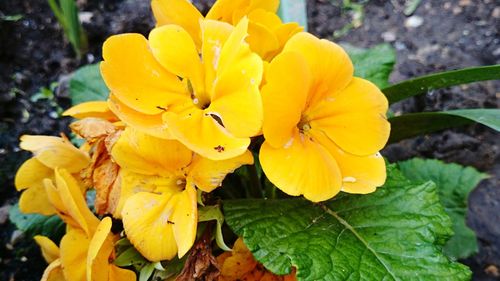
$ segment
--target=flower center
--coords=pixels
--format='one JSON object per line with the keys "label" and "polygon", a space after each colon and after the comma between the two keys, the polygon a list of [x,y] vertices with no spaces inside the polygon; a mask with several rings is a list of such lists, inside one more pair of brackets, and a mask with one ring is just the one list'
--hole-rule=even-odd
{"label": "flower center", "polygon": [[210,104],[210,102],[201,100],[199,99],[201,98],[197,97],[195,90],[190,80],[188,78],[187,81],[186,86],[194,105],[199,108],[203,110],[207,108]]}
{"label": "flower center", "polygon": [[297,125],[298,129],[299,129],[300,133],[307,133],[310,129],[311,131],[311,126],[309,122],[308,118],[307,118],[303,116],[300,121]]}

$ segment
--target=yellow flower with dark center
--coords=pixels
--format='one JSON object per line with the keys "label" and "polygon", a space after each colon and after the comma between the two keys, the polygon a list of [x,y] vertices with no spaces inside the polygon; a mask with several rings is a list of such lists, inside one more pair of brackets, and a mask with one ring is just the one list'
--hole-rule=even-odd
{"label": "yellow flower with dark center", "polygon": [[21,137],[20,147],[25,150],[32,152],[35,156],[23,163],[16,173],[15,180],[15,185],[18,191],[25,190],[21,195],[19,202],[19,207],[22,213],[38,213],[44,215],[51,215],[56,212],[48,200],[43,183],[43,179],[48,178],[54,179],[54,168],[59,167],[67,169],[70,173],[77,174],[90,163],[90,158],[86,153],[73,146],[70,141],[64,138],[48,136],[37,136],[25,135]]}
{"label": "yellow flower with dark center", "polygon": [[246,151],[251,138],[260,132],[262,124],[262,102],[259,90],[263,69],[263,64],[259,56],[251,52],[246,42],[248,19],[243,18],[235,28],[226,23],[209,20],[200,21],[202,33],[201,54],[197,49],[192,37],[185,29],[177,25],[165,25],[154,29],[149,36],[149,40],[138,34],[125,34],[110,37],[105,43],[103,49],[104,61],[101,65],[101,71],[105,81],[112,92],[109,100],[112,111],[126,124],[153,136],[168,139],[176,139],[192,150],[204,157],[214,160],[228,159],[242,154]]}
{"label": "yellow flower with dark center", "polygon": [[111,263],[114,258],[114,244],[117,239],[111,232],[112,221],[108,216],[101,221],[89,210],[76,178],[75,180],[67,170],[55,168],[55,182],[50,179],[45,179],[44,184],[50,201],[63,221],[67,224],[67,231],[60,242],[60,249],[46,237],[36,237],[35,239],[42,249],[42,253],[49,265],[45,271],[42,280],[100,281],[119,281],[136,280],[135,272],[128,270],[122,269]]}
{"label": "yellow flower with dark center", "polygon": [[[217,0],[208,13],[205,18],[207,19],[220,21],[235,25],[245,16],[248,16],[250,21],[248,31],[249,35],[248,40],[251,49],[262,57],[265,61],[270,61],[273,57],[279,53],[288,39],[295,34],[303,30],[297,23],[283,23],[276,14],[280,0]],[[202,30],[199,25],[198,22],[204,18],[194,5],[187,0],[152,0],[152,9],[158,26],[169,24],[176,24],[182,27],[190,33],[198,47],[201,45]]]}
{"label": "yellow flower with dark center", "polygon": [[270,181],[287,194],[295,196],[302,195],[314,202],[330,199],[340,191],[352,193],[370,193],[385,182],[386,174],[384,158],[377,152],[386,144],[390,130],[390,126],[385,116],[388,106],[387,100],[378,88],[370,82],[353,76],[353,66],[348,56],[342,48],[331,42],[319,39],[307,33],[299,33],[290,39],[282,53],[271,62],[266,77],[267,84],[263,88],[264,119],[263,130],[265,141],[261,148],[260,159],[263,169]]}
{"label": "yellow flower with dark center", "polygon": [[221,185],[223,180],[226,175],[242,165],[253,163],[253,156],[248,150],[238,157],[220,161],[209,160],[193,153],[178,141],[156,138],[127,127],[111,150],[112,157],[120,167],[120,193],[117,197],[115,216],[122,218],[126,235],[131,242],[143,256],[152,261],[169,260],[176,256],[183,257],[193,244],[196,236],[197,222],[197,188],[205,192],[209,192]]}

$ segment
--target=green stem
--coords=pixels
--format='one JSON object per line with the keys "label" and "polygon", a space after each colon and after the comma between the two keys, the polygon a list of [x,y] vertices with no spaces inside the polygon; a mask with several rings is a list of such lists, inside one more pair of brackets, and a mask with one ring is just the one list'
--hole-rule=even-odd
{"label": "green stem", "polygon": [[250,165],[246,166],[249,173],[250,179],[250,183],[249,188],[250,196],[254,198],[262,198],[262,186],[260,181],[259,178],[255,164],[254,165]]}

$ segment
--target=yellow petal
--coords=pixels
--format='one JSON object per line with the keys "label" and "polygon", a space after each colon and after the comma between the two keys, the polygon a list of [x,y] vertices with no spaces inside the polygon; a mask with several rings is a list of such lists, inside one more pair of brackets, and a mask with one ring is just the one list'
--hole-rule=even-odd
{"label": "yellow petal", "polygon": [[289,23],[285,23],[280,25],[274,30],[274,34],[275,34],[278,40],[280,47],[274,54],[270,54],[267,56],[271,56],[271,58],[275,56],[280,52],[281,52],[283,48],[290,38],[294,35],[304,30],[304,28],[299,25],[299,24],[295,22],[291,22]]}
{"label": "yellow petal", "polygon": [[221,52],[219,64],[217,67],[217,81],[212,96],[212,102],[206,110],[209,114],[213,113],[221,119],[224,126],[234,137],[248,137],[253,136],[259,133],[262,125],[262,103],[259,88],[262,79],[263,67],[262,60],[255,54],[250,51],[248,44],[243,41],[246,34],[246,26],[249,20],[243,20],[234,30],[223,47]]}
{"label": "yellow petal", "polygon": [[193,184],[188,180],[185,190],[175,196],[172,200],[176,200],[172,216],[174,236],[178,249],[178,257],[181,258],[190,250],[196,238],[198,216],[197,213],[197,193]]}
{"label": "yellow petal", "polygon": [[301,32],[293,36],[284,47],[283,52],[294,51],[302,54],[306,60],[312,73],[311,80],[311,88],[308,100],[308,104],[313,105],[327,96],[345,88],[349,83],[353,76],[353,66],[351,61],[347,54],[341,47],[334,43],[323,39],[321,40],[306,32]]}
{"label": "yellow petal", "polygon": [[212,94],[212,88],[214,84],[222,47],[229,37],[234,28],[229,24],[222,22],[211,20],[201,20],[202,38],[203,41],[202,46],[202,51],[203,63],[205,71],[205,85],[206,91],[210,94]]}
{"label": "yellow petal", "polygon": [[221,185],[226,175],[232,172],[243,165],[248,165],[254,162],[252,153],[248,149],[245,153],[237,157],[225,160],[218,161],[214,161],[197,155],[193,160],[192,164],[189,167],[188,178],[192,180],[197,187],[205,192],[210,192]]}
{"label": "yellow petal", "polygon": [[19,208],[22,213],[35,213],[47,216],[54,215],[56,211],[49,199],[44,186],[35,185],[29,188],[24,191],[21,195],[19,201]]}
{"label": "yellow petal", "polygon": [[277,148],[281,147],[290,140],[301,118],[301,114],[304,108],[309,87],[310,72],[306,63],[301,55],[293,52],[279,54],[270,64],[266,73],[266,80],[267,84],[262,88],[262,96],[264,108],[264,115],[263,132],[268,144]]}
{"label": "yellow petal", "polygon": [[30,158],[23,163],[19,168],[16,174],[15,179],[15,185],[17,190],[20,191],[32,187],[43,187],[43,179],[48,178],[53,178],[54,174],[53,169],[50,168],[44,165],[38,160],[35,158]]}
{"label": "yellow petal", "polygon": [[226,69],[230,69],[232,65],[240,59],[247,57],[252,56],[248,43],[244,42],[248,34],[247,32],[249,21],[248,23],[248,18],[244,18],[235,27],[220,51],[220,56],[219,61],[217,65],[217,75],[222,76]]}
{"label": "yellow petal", "polygon": [[61,263],[60,259],[56,259],[51,263],[48,266],[45,270],[41,279],[41,281],[66,281],[62,270]]}
{"label": "yellow petal", "polygon": [[333,197],[340,191],[342,180],[339,168],[334,158],[329,154],[327,150],[310,138],[301,134],[297,133],[284,148],[274,148],[266,142],[262,145],[260,152],[260,161],[263,169],[268,179],[280,189],[286,193],[293,196],[302,195],[310,201],[317,202],[327,200]]}
{"label": "yellow petal", "polygon": [[109,274],[109,281],[136,281],[137,279],[136,274],[131,270],[123,269],[118,267],[114,265],[110,265]]}
{"label": "yellow petal", "polygon": [[200,28],[199,23],[203,18],[203,17],[196,7],[191,4],[188,0],[153,0],[151,3],[153,13],[158,26],[170,24],[175,24],[182,27],[190,34],[197,46],[200,46]]}
{"label": "yellow petal", "polygon": [[188,32],[180,26],[176,25],[165,25],[152,30],[149,35],[149,42],[152,53],[160,64],[166,69],[177,76],[187,79],[191,82],[194,89],[194,95],[202,102],[209,101],[205,94],[204,83],[203,69],[198,51],[192,38]]}
{"label": "yellow petal", "polygon": [[66,280],[77,281],[86,281],[87,256],[87,252],[89,247],[90,241],[86,233],[81,230],[77,229],[70,229],[64,236],[61,241],[60,245],[61,259],[60,257],[63,273]]}
{"label": "yellow petal", "polygon": [[[150,261],[171,260],[179,251],[174,235],[174,225],[178,224],[187,223],[183,227],[187,228],[190,221],[188,220],[197,214],[190,214],[180,221],[176,221],[173,215],[174,211],[178,207],[179,197],[186,191],[170,194],[156,194],[143,192],[135,194],[127,200],[123,209],[122,213],[124,228],[128,238],[138,251]],[[192,233],[183,233],[187,237],[192,237]]]}
{"label": "yellow petal", "polygon": [[387,142],[390,132],[390,124],[386,119],[385,115],[388,108],[388,103],[386,98],[376,86],[370,82],[366,80],[358,78],[354,78],[347,88],[346,88],[330,99],[319,103],[317,107],[311,109],[308,115],[311,127],[322,131],[343,150],[350,153],[361,156],[372,155],[382,149]]}
{"label": "yellow petal", "polygon": [[268,11],[264,9],[256,9],[249,13],[248,17],[251,23],[252,22],[257,23],[266,27],[272,30],[282,24],[282,22],[280,18],[273,12]]}
{"label": "yellow petal", "polygon": [[146,175],[156,175],[171,176],[191,162],[192,152],[179,142],[174,140],[167,140],[153,137],[130,128],[126,128],[122,133],[112,149],[110,154],[120,167],[139,173]]}
{"label": "yellow petal", "polygon": [[180,116],[172,113],[167,113],[164,115],[165,121],[169,125],[170,131],[174,137],[190,149],[204,157],[214,160],[219,160],[228,159],[243,154],[250,143],[250,138],[238,138],[233,136],[212,117],[201,110],[195,109]]}
{"label": "yellow petal", "polygon": [[108,281],[109,271],[109,259],[111,254],[114,249],[114,246],[111,234],[112,221],[110,217],[105,217],[99,224],[90,242],[86,260],[87,264],[86,272],[87,280],[98,281]]}
{"label": "yellow petal", "polygon": [[276,13],[278,9],[280,2],[279,0],[251,0],[250,3],[248,11],[249,14],[252,10],[263,9],[270,12]]}
{"label": "yellow petal", "polygon": [[233,14],[236,10],[240,9],[244,9],[247,5],[248,0],[217,0],[214,4],[209,11],[206,16],[207,19],[211,19],[225,22],[233,24],[232,19],[233,21]]}
{"label": "yellow petal", "polygon": [[48,178],[44,182],[49,199],[61,218],[70,226],[83,230],[87,235],[91,236],[97,226],[99,221],[89,209],[77,181],[64,169],[56,169],[55,172],[56,186]]}
{"label": "yellow petal", "polygon": [[219,117],[225,129],[233,136],[242,138],[257,136],[261,131],[263,119],[263,111],[262,100],[259,89],[255,88],[236,92],[233,92],[229,95],[223,96],[212,102],[210,106],[205,110],[206,114]]}
{"label": "yellow petal", "polygon": [[213,90],[212,101],[214,101],[221,97],[232,94],[234,92],[253,91],[258,88],[262,79],[263,67],[263,62],[256,54],[252,53],[248,45],[244,40],[247,34],[248,19],[245,18],[237,25],[223,46],[220,55],[219,62],[217,66],[217,81]]}
{"label": "yellow petal", "polygon": [[110,96],[108,102],[110,109],[126,124],[140,131],[153,136],[167,139],[172,138],[168,130],[167,126],[163,123],[162,116],[163,112],[155,115],[150,115],[144,114],[133,109],[127,106],[123,103],[118,100],[112,93]]}
{"label": "yellow petal", "polygon": [[161,66],[154,57],[150,50],[147,40],[141,34],[122,34],[113,36],[106,40],[103,46],[103,56],[104,60],[101,64],[101,72],[105,82],[108,87],[119,100],[129,107],[137,111],[150,115],[159,114],[171,105],[182,99],[189,98],[181,82],[176,75],[170,73]]}
{"label": "yellow petal", "polygon": [[106,101],[92,101],[88,102],[85,102],[74,106],[63,112],[62,116],[70,116],[77,119],[82,119],[90,117],[103,119],[107,120],[111,122],[118,121],[117,117],[110,109]]}
{"label": "yellow petal", "polygon": [[53,169],[59,167],[67,169],[70,173],[74,173],[78,172],[84,168],[90,163],[90,159],[88,155],[74,146],[68,141],[62,138],[47,136],[39,136],[23,135],[20,139],[20,146],[22,149],[30,151],[34,153],[36,159],[46,166]]}
{"label": "yellow petal", "polygon": [[33,237],[36,243],[40,246],[42,254],[46,262],[50,264],[51,263],[60,257],[60,252],[58,246],[51,240],[47,237],[39,235],[37,235]]}
{"label": "yellow petal", "polygon": [[[225,258],[221,263],[221,276],[227,280],[237,280],[241,279],[251,272],[259,263],[253,258],[252,254],[248,249],[244,243],[242,238],[238,238],[235,242],[233,249],[229,257]],[[259,278],[254,280],[260,280]],[[242,280],[247,280],[246,278]]]}
{"label": "yellow petal", "polygon": [[342,177],[342,191],[350,193],[363,194],[374,192],[376,188],[384,184],[386,177],[386,168],[384,158],[378,153],[367,156],[356,156],[346,152],[341,149],[323,133],[312,130],[311,131],[315,140],[316,140],[328,150],[335,159],[339,166]]}
{"label": "yellow petal", "polygon": [[116,202],[113,214],[115,218],[121,218],[122,211],[125,204],[130,197],[140,192],[163,193],[171,193],[176,191],[179,189],[179,185],[177,184],[178,178],[174,177],[167,178],[159,176],[142,175],[126,169],[121,169],[119,175],[119,189],[117,190],[118,194],[110,194],[111,197],[115,197]]}
{"label": "yellow petal", "polygon": [[267,54],[272,52],[279,48],[279,42],[272,30],[265,26],[261,24],[256,22],[250,21],[248,29],[248,33],[249,35],[247,39],[251,49],[256,53],[263,59],[267,58]]}
{"label": "yellow petal", "polygon": [[206,17],[212,19],[223,21],[235,24],[244,16],[250,14],[253,10],[262,9],[272,12],[276,12],[278,8],[279,4],[279,0],[217,0],[211,9],[208,13]]}

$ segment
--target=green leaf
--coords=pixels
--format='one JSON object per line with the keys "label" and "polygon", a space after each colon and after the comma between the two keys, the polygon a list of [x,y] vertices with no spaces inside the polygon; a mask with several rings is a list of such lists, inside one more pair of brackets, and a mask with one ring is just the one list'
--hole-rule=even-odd
{"label": "green leaf", "polygon": [[401,171],[409,180],[424,182],[430,180],[437,184],[440,200],[443,205],[445,210],[452,220],[454,234],[446,244],[444,249],[446,254],[454,259],[465,258],[477,252],[478,248],[475,234],[466,224],[467,201],[469,193],[475,188],[480,181],[488,177],[488,175],[479,172],[473,168],[469,167],[464,167],[457,164],[447,164],[438,160],[426,160],[417,158],[397,163]]}
{"label": "green leaf", "polygon": [[153,275],[152,280],[156,280],[173,281],[177,279],[175,278],[179,275],[183,268],[186,261],[188,255],[185,255],[181,260],[176,257],[169,261],[164,261],[162,265],[163,268],[164,266],[164,270],[159,270],[155,271]]}
{"label": "green leaf", "polygon": [[293,265],[297,269],[297,280],[470,280],[471,272],[466,266],[452,261],[442,253],[442,246],[452,233],[450,220],[439,201],[435,184],[431,182],[416,184],[406,180],[394,166],[389,166],[387,183],[375,192],[367,195],[352,195],[342,194],[327,202],[320,204],[314,204],[302,199],[266,200],[237,200],[225,202],[224,207],[226,221],[236,234],[243,237],[244,241],[255,257],[267,268],[277,274],[289,274]]}
{"label": "green leaf", "polygon": [[452,86],[487,80],[495,80],[500,79],[500,64],[496,65],[486,66],[468,68],[445,72],[437,73],[420,77],[402,82],[383,89],[384,94],[387,96],[390,104],[406,99],[413,96],[426,93],[429,91]]}
{"label": "green leaf", "polygon": [[148,263],[140,270],[139,277],[139,281],[147,281],[152,275],[155,269],[155,263]]}
{"label": "green leaf", "polygon": [[303,26],[305,31],[307,31],[307,19],[306,0],[281,0],[278,12],[279,17],[281,18],[283,22],[297,22],[301,26]]}
{"label": "green leaf", "polygon": [[11,21],[15,22],[21,20],[24,16],[21,14],[8,15],[4,15],[0,13],[0,21]]}
{"label": "green leaf", "polygon": [[88,42],[86,34],[80,22],[79,17],[79,13],[77,5],[75,0],[48,0],[48,3],[54,15],[63,29],[66,36],[68,40],[71,44],[79,60],[80,56],[81,58],[82,52],[86,51],[88,47]]}
{"label": "green leaf", "polygon": [[136,268],[141,268],[148,263],[149,263],[132,245],[130,245],[121,253],[118,256],[114,261],[114,264],[118,266],[123,267],[133,266]]}
{"label": "green leaf", "polygon": [[406,1],[404,12],[405,15],[408,16],[412,15],[418,7],[421,2],[421,0],[409,0],[411,1]]}
{"label": "green leaf", "polygon": [[38,235],[46,236],[50,238],[54,241],[59,241],[65,232],[65,225],[63,221],[57,216],[45,216],[37,214],[25,214],[20,212],[18,204],[16,204],[10,208],[9,213],[9,219],[18,229],[22,231],[27,235],[31,237]]}
{"label": "green leaf", "polygon": [[347,44],[342,44],[343,47],[349,55],[354,65],[355,70],[354,75],[368,80],[376,84],[379,88],[383,88],[389,85],[388,81],[396,60],[395,50],[388,44],[381,44],[369,49],[360,48]]}
{"label": "green leaf", "polygon": [[231,248],[228,247],[224,241],[222,230],[222,226],[224,222],[224,217],[218,205],[213,206],[203,206],[198,209],[198,222],[204,222],[214,220],[216,220],[216,231],[215,236],[216,242],[220,249],[227,251],[231,251]]}
{"label": "green leaf", "polygon": [[393,143],[408,138],[450,128],[458,127],[476,122],[489,127],[497,131],[500,131],[500,109],[463,109],[461,110],[454,110],[439,112],[430,112],[412,113],[394,117],[388,119],[391,124],[391,134],[389,139],[389,143]]}
{"label": "green leaf", "polygon": [[75,72],[71,78],[70,83],[70,96],[73,105],[76,105],[85,102],[89,101],[106,100],[108,96],[109,91],[107,87],[104,82],[100,73],[99,64],[93,64],[91,65],[83,66]]}

